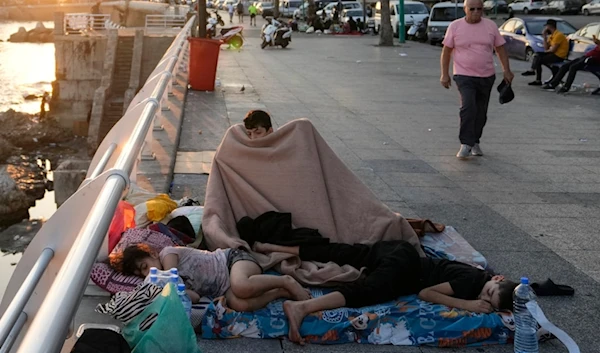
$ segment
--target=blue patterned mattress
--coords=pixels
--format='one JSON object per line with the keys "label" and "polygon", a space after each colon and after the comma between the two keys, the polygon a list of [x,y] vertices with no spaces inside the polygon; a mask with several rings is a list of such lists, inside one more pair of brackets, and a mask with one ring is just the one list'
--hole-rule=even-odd
{"label": "blue patterned mattress", "polygon": [[[514,327],[512,313],[476,314],[422,301],[414,294],[383,304],[356,309],[344,308],[313,313],[304,319],[300,332],[310,343],[333,344],[354,342],[371,344],[424,345],[443,347],[456,347],[490,345],[512,343]],[[282,300],[273,301],[266,308],[253,312],[236,312],[224,306],[225,301],[222,296],[210,302],[202,319],[201,328],[201,337],[207,339],[242,337],[265,338],[275,338],[286,337],[288,330],[288,324],[282,308]],[[421,240],[428,256],[452,259],[487,268],[487,263],[482,255],[471,247],[454,228],[448,226],[442,234],[428,234]],[[311,290],[313,298],[327,293],[327,289],[315,288]]]}

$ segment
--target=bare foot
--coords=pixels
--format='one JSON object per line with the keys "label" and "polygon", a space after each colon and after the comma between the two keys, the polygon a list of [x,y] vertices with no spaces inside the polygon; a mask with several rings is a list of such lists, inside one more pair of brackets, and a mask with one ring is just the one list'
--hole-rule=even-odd
{"label": "bare foot", "polygon": [[311,298],[310,291],[300,285],[294,278],[290,276],[286,276],[287,278],[287,284],[286,289],[290,294],[292,299],[299,301],[307,300]]}
{"label": "bare foot", "polygon": [[300,307],[300,303],[291,301],[285,301],[283,304],[283,309],[285,314],[288,319],[289,327],[288,337],[290,341],[297,343],[304,346],[305,341],[301,336],[299,332],[300,327],[304,318],[304,314]]}

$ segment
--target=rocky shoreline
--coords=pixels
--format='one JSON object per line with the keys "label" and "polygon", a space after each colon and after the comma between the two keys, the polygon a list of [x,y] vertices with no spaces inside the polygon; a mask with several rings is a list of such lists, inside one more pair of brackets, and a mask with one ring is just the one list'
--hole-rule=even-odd
{"label": "rocky shoreline", "polygon": [[9,110],[0,114],[0,183],[0,247],[3,251],[16,252],[22,251],[33,237],[41,225],[41,220],[29,221],[28,209],[35,205],[35,201],[43,197],[46,190],[53,190],[52,182],[47,179],[47,171],[43,162],[49,160],[53,170],[61,161],[75,157],[87,157],[85,138],[77,138],[69,131],[61,127],[52,117],[39,121],[38,116]]}

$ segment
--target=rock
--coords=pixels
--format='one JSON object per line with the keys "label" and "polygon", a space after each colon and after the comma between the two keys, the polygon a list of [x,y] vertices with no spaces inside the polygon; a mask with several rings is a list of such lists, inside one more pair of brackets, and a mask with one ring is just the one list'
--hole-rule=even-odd
{"label": "rock", "polygon": [[15,149],[13,145],[5,139],[1,137],[0,138],[0,164],[4,162],[8,158],[13,155]]}
{"label": "rock", "polygon": [[37,148],[41,144],[58,143],[72,140],[73,136],[70,131],[61,127],[53,118],[47,118],[40,122],[33,119],[34,115],[16,112],[11,109],[0,115],[0,126],[3,126],[0,130],[0,138],[3,138],[14,146],[23,148],[26,151],[31,151]]}
{"label": "rock", "polygon": [[37,220],[23,220],[22,222],[12,225],[0,233],[0,249],[5,252],[9,252],[14,253],[19,252],[23,252],[43,225],[43,221]]}
{"label": "rock", "polygon": [[8,41],[16,43],[23,42],[27,42],[28,38],[28,33],[24,27],[19,27],[18,31],[15,33],[10,35],[10,37]]}
{"label": "rock", "polygon": [[20,27],[18,31],[10,36],[9,41],[16,43],[22,42],[43,43],[52,42],[54,38],[53,34],[54,30],[53,28],[47,28],[40,22],[38,22],[35,28],[31,30],[27,31],[24,27]]}
{"label": "rock", "polygon": [[28,209],[30,206],[30,199],[25,192],[18,188],[17,184],[7,170],[7,166],[0,166],[0,200],[3,200],[0,204],[0,224],[10,224],[28,217]]}

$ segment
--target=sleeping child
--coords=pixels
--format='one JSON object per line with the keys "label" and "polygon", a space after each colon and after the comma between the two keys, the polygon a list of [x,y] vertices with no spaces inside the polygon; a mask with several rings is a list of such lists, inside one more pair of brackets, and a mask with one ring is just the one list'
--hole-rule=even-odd
{"label": "sleeping child", "polygon": [[126,247],[123,251],[111,254],[109,258],[112,267],[126,275],[147,276],[151,267],[161,269],[177,268],[186,285],[186,291],[193,303],[198,302],[202,296],[216,297],[225,295],[229,307],[237,311],[252,311],[262,308],[272,301],[278,298],[287,298],[295,300],[306,300],[310,298],[309,292],[290,276],[262,275],[262,269],[252,255],[243,248],[218,249],[212,252],[186,247],[167,247],[158,253],[146,244],[138,243]]}
{"label": "sleeping child", "polygon": [[332,292],[320,297],[296,302],[286,301],[283,305],[284,311],[289,321],[289,339],[294,342],[304,344],[299,329],[305,316],[314,312],[342,307],[358,308],[383,303],[405,295],[418,294],[421,300],[466,310],[477,313],[491,313],[494,309],[512,310],[512,293],[517,284],[498,275],[494,276],[485,271],[463,263],[443,259],[421,258],[412,244],[401,240],[396,241],[382,241],[371,245],[359,244],[354,245],[333,243],[322,245],[305,245],[290,247],[271,244],[255,243],[254,250],[261,253],[282,252],[297,255],[302,261],[334,262],[341,266],[350,265],[358,269],[365,267],[365,275],[356,281],[334,287]]}

